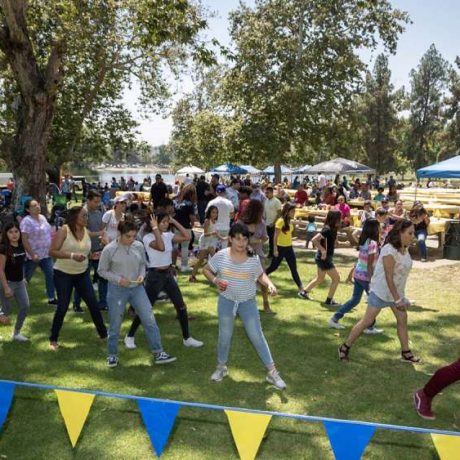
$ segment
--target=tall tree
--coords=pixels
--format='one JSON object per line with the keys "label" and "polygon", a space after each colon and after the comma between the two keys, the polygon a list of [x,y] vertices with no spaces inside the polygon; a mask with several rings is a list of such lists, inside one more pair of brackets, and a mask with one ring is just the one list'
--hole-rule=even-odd
{"label": "tall tree", "polygon": [[411,81],[410,106],[410,127],[407,138],[406,154],[416,169],[437,160],[440,150],[440,144],[437,139],[443,128],[443,120],[442,113],[444,92],[446,87],[449,65],[437,50],[433,43],[422,58],[417,68],[410,72]]}
{"label": "tall tree", "polygon": [[449,76],[448,91],[449,91],[445,101],[445,110],[444,114],[447,124],[444,139],[444,147],[441,153],[442,157],[452,156],[453,153],[460,154],[460,71],[460,57],[457,57],[455,62],[458,70],[452,69]]}
{"label": "tall tree", "polygon": [[368,72],[366,77],[365,86],[365,91],[362,98],[363,102],[363,113],[364,117],[363,132],[363,138],[368,164],[376,169],[379,174],[386,173],[395,169],[395,159],[396,148],[395,129],[398,123],[397,103],[398,95],[394,92],[394,88],[391,82],[391,72],[388,66],[388,57],[384,54],[379,54],[374,65],[373,73]]}
{"label": "tall tree", "polygon": [[50,145],[52,149],[51,163],[58,163],[73,153],[87,122],[95,126],[120,97],[124,88],[135,78],[140,82],[142,105],[157,110],[168,94],[164,76],[166,69],[175,74],[188,55],[206,62],[212,58],[196,36],[206,25],[199,7],[188,0],[102,0],[97,2],[64,0],[53,2],[45,0],[0,0],[0,61],[8,66],[9,74],[4,75],[12,92],[4,99],[9,101],[8,128],[13,135],[3,138],[3,151],[12,168],[16,181],[18,195],[25,193],[34,195],[44,203],[45,189],[45,173]]}
{"label": "tall tree", "polygon": [[234,52],[230,57],[232,66],[226,80],[226,95],[229,108],[241,122],[241,136],[245,139],[243,143],[251,148],[252,159],[263,157],[269,162],[274,162],[279,175],[279,165],[291,155],[293,144],[306,144],[315,145],[324,133],[324,128],[331,118],[339,117],[342,109],[347,106],[365,67],[357,53],[358,48],[375,48],[378,38],[391,53],[395,50],[398,36],[408,18],[406,14],[392,7],[388,0],[377,0],[370,2],[352,0],[317,2],[302,0],[256,0],[254,9],[242,4],[231,15],[231,26],[230,30]]}

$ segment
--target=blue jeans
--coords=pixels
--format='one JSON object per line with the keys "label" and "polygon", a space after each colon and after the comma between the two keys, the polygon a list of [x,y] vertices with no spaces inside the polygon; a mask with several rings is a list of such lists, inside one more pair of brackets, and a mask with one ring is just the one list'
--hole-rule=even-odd
{"label": "blue jeans", "polygon": [[[97,272],[99,264],[99,260],[89,260],[88,270],[88,274],[90,277],[91,269],[94,269],[93,282],[97,282],[98,286],[99,306],[101,308],[107,307],[107,294],[108,284],[107,280],[99,276]],[[80,306],[81,298],[77,291],[75,291],[74,298],[73,302],[74,306]]]}
{"label": "blue jeans", "polygon": [[[218,363],[222,365],[227,364],[233,332],[236,313],[239,315],[243,322],[247,334],[258,355],[266,367],[269,368],[273,366],[273,360],[266,340],[262,330],[258,311],[255,298],[239,303],[239,304],[220,295],[218,301],[219,332],[218,341]],[[236,312],[233,311],[237,308]]]}
{"label": "blue jeans", "polygon": [[423,259],[427,259],[427,245],[426,247],[427,232],[423,230],[422,230],[414,232],[417,239],[417,243],[420,251],[421,257]]}
{"label": "blue jeans", "polygon": [[155,320],[151,305],[143,285],[138,286],[131,288],[126,288],[110,283],[109,282],[107,299],[109,306],[109,321],[108,344],[108,351],[109,355],[116,355],[118,351],[118,344],[120,329],[127,303],[131,304],[143,325],[147,341],[152,352],[157,353],[162,351],[160,332]]}
{"label": "blue jeans", "polygon": [[45,277],[47,296],[49,300],[55,299],[55,288],[53,276],[53,261],[51,257],[47,257],[42,259],[37,263],[29,259],[25,261],[24,270],[24,275],[27,282],[30,281],[38,265],[40,267]]}
{"label": "blue jeans", "polygon": [[77,291],[87,305],[93,322],[101,339],[107,337],[107,330],[104,323],[92,285],[88,272],[88,270],[80,274],[70,274],[54,269],[54,279],[57,295],[57,307],[54,315],[50,337],[50,342],[57,342],[69,304],[71,299],[73,288]]}
{"label": "blue jeans", "polygon": [[340,320],[347,313],[359,304],[362,298],[363,292],[369,293],[369,282],[360,280],[354,279],[354,286],[352,296],[350,300],[340,306],[340,307],[333,316],[333,320],[336,321]]}
{"label": "blue jeans", "polygon": [[[7,281],[8,285],[13,292],[16,303],[18,307],[18,312],[16,321],[14,329],[14,333],[17,334],[19,333],[27,316],[30,307],[28,293],[27,294],[26,284],[24,280],[20,281]],[[2,304],[1,310],[4,315],[9,316],[11,312],[11,298],[6,298],[3,290],[0,286],[0,300]]]}

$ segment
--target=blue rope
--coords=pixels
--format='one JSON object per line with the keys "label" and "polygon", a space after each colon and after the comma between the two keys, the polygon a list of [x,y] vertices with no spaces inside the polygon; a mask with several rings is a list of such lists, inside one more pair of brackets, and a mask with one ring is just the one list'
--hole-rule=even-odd
{"label": "blue rope", "polygon": [[44,384],[31,383],[5,380],[0,379],[0,383],[10,384],[22,387],[34,388],[50,390],[59,390],[75,392],[113,398],[132,400],[142,400],[146,401],[177,404],[181,406],[198,408],[212,410],[227,410],[258,414],[283,417],[312,422],[336,422],[346,424],[372,426],[382,429],[429,434],[437,434],[455,436],[460,436],[460,432],[450,431],[446,430],[430,429],[397,425],[348,420],[330,418],[326,417],[295,414],[281,412],[257,410],[201,403],[187,402],[121,394],[81,389],[69,388]]}

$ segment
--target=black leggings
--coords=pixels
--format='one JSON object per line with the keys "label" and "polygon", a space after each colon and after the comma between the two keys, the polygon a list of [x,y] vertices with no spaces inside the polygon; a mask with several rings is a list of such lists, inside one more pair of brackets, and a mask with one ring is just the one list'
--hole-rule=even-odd
{"label": "black leggings", "polygon": [[291,276],[298,287],[300,289],[302,285],[297,269],[296,257],[292,246],[285,247],[281,246],[277,246],[278,252],[278,257],[273,257],[270,265],[266,271],[267,275],[277,270],[283,260],[286,259],[288,265],[291,272]]}
{"label": "black leggings", "polygon": [[[172,270],[159,271],[154,269],[149,269],[145,281],[145,288],[149,299],[153,307],[161,291],[165,291],[176,309],[182,332],[183,338],[187,340],[190,336],[189,331],[187,310],[179,287],[173,276]],[[127,336],[133,337],[141,323],[140,318],[136,314]]]}

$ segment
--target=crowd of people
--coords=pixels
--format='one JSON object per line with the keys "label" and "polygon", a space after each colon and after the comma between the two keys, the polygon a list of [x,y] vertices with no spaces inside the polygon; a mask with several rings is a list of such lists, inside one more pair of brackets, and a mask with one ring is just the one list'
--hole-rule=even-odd
{"label": "crowd of people", "polygon": [[[376,319],[384,307],[392,310],[401,347],[401,362],[416,364],[422,360],[410,350],[407,317],[410,303],[405,294],[405,287],[412,265],[409,249],[414,241],[418,243],[423,261],[427,259],[426,242],[429,217],[422,204],[417,203],[407,212],[399,198],[393,176],[384,184],[374,180],[363,183],[356,180],[351,183],[344,177],[329,181],[323,176],[288,185],[298,187],[291,197],[282,184],[274,185],[265,180],[253,184],[250,178],[233,177],[227,182],[215,174],[208,183],[203,175],[180,185],[174,197],[158,173],[150,188],[150,203],[135,200],[135,194],[129,192],[116,196],[109,209],[105,209],[100,191],[88,189],[84,205],[69,208],[64,224],[56,232],[40,212],[40,204],[32,198],[25,203],[25,216],[3,227],[0,248],[0,324],[11,324],[11,299],[15,299],[18,309],[12,336],[14,341],[29,341],[21,332],[30,307],[27,286],[38,266],[43,272],[48,303],[56,307],[48,340],[50,349],[56,352],[67,311],[72,303],[74,313],[82,313],[81,300],[86,304],[99,337],[108,343],[107,366],[118,366],[118,345],[123,317],[128,304],[133,322],[123,340],[127,349],[136,348],[135,333],[142,324],[155,364],[165,364],[177,360],[163,349],[160,331],[152,309],[159,298],[168,297],[175,309],[184,347],[199,348],[205,344],[190,334],[189,316],[176,271],[189,273],[189,283],[199,282],[201,268],[205,278],[218,290],[217,312],[219,327],[217,346],[217,366],[210,379],[219,383],[228,373],[227,365],[236,315],[241,318],[249,339],[267,371],[266,380],[279,389],[286,389],[286,384],[279,374],[263,331],[256,300],[257,287],[261,292],[264,314],[274,314],[268,297],[278,293],[269,276],[286,260],[299,297],[305,300],[313,299],[312,292],[327,276],[331,281],[324,304],[337,310],[327,323],[331,328],[342,329],[341,319],[360,303],[363,293],[367,294],[368,305],[363,317],[352,329],[348,337],[338,348],[338,359],[348,362],[351,350],[362,333],[377,334],[384,332],[376,326]],[[333,300],[341,278],[333,262],[339,231],[352,226],[348,200],[358,197],[364,201],[359,226],[349,233],[358,250],[357,260],[349,275],[354,292],[347,302],[340,304]],[[293,242],[297,207],[309,204],[328,211],[321,229],[314,216],[309,216],[306,228],[297,235],[315,249],[316,276],[305,285],[300,276]],[[460,378],[460,360],[436,372],[426,387],[415,392],[416,409],[422,417],[432,418],[431,401],[441,389]],[[102,315],[108,311],[108,326]],[[193,268],[190,263],[193,254],[196,258]]]}

